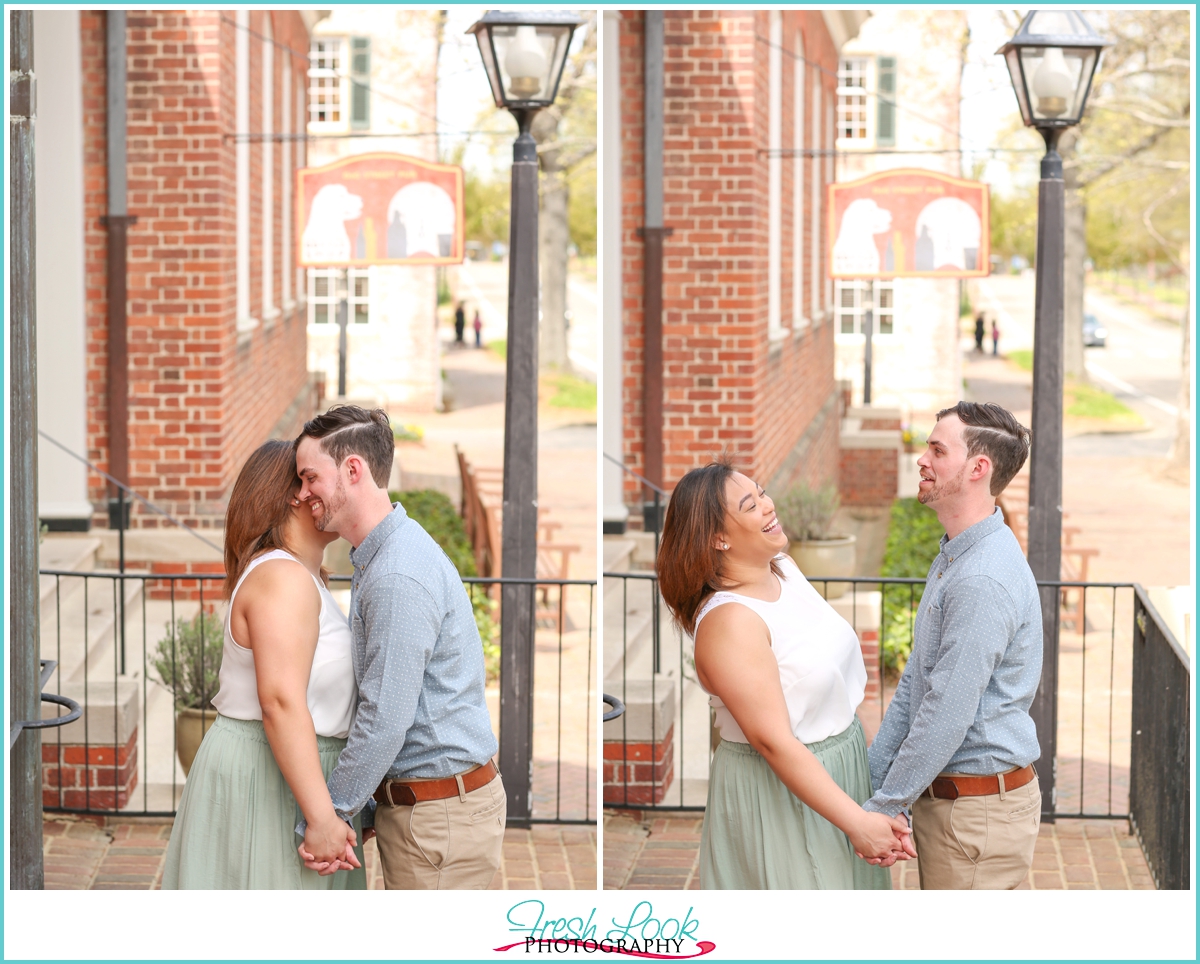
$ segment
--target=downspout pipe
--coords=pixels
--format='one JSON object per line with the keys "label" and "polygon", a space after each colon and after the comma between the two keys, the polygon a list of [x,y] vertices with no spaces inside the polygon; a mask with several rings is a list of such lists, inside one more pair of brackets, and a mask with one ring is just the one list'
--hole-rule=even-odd
{"label": "downspout pipe", "polygon": [[[107,387],[109,474],[124,484],[129,485],[128,427],[127,288],[127,228],[137,220],[127,214],[126,146],[127,142],[126,84],[126,11],[109,9],[106,14],[106,109],[107,213],[103,220],[108,232],[107,255]],[[109,497],[110,528],[127,528],[127,503],[116,486],[110,486]]]}
{"label": "downspout pipe", "polygon": [[[646,478],[659,487],[663,485],[663,340],[662,335],[663,241],[673,230],[663,226],[664,41],[663,11],[646,11],[644,27],[644,148],[643,153],[644,223],[639,232],[643,240],[643,306],[644,322],[643,373],[643,467]],[[656,508],[645,520],[647,530],[660,531],[662,521]]]}

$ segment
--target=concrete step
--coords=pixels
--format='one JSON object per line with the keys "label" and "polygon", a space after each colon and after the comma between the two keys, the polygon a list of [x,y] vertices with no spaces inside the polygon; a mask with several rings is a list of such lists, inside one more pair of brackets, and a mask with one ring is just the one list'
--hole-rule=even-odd
{"label": "concrete step", "polygon": [[625,579],[606,577],[603,584],[604,598],[604,654],[603,673],[605,679],[636,674],[641,678],[647,677],[650,670],[653,642],[653,583],[645,579]]}
{"label": "concrete step", "polygon": [[[45,606],[49,611],[49,617],[41,619],[40,652],[42,658],[56,660],[59,664],[55,678],[82,682],[86,670],[89,681],[96,673],[105,674],[104,663],[112,663],[114,627],[116,623],[114,610],[119,602],[114,592],[114,580],[102,578],[62,577],[58,580],[60,592],[56,603],[53,588]],[[123,580],[123,591],[128,643],[129,619],[140,614],[143,582],[139,579]],[[113,668],[110,664],[107,669],[107,678],[112,679]],[[53,685],[47,684],[47,692],[54,692]]]}
{"label": "concrete step", "polygon": [[603,562],[604,572],[628,572],[632,567],[632,559],[636,544],[634,540],[621,536],[608,535],[603,537]]}
{"label": "concrete step", "polygon": [[[83,572],[95,569],[101,544],[101,539],[48,535],[43,540],[39,548],[39,569],[62,570]],[[82,587],[82,580],[41,575],[39,579],[39,592],[40,618],[42,622],[54,618],[56,602],[56,586],[59,587],[59,602]]]}

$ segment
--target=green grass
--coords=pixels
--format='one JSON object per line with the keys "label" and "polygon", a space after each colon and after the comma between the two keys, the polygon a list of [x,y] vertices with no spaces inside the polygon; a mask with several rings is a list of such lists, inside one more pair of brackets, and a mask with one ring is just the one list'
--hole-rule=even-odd
{"label": "green grass", "polygon": [[1068,385],[1066,390],[1067,404],[1065,408],[1066,415],[1075,417],[1118,422],[1142,422],[1141,417],[1109,393],[1086,384],[1073,383]]}
{"label": "green grass", "polygon": [[1023,349],[1006,352],[1007,359],[1023,371],[1031,372],[1033,367],[1033,350]]}
{"label": "green grass", "polygon": [[597,404],[597,385],[576,376],[562,375],[549,377],[547,381],[556,388],[556,394],[550,398],[549,405],[554,407],[589,410],[595,411]]}
{"label": "green grass", "polygon": [[[926,577],[930,566],[939,551],[939,542],[944,531],[934,512],[914,498],[897,499],[892,505],[884,557],[879,575],[889,577]],[[884,586],[881,638],[885,668],[895,672],[902,671],[912,648],[912,625],[923,591],[923,586],[915,586],[911,592],[908,586]]]}
{"label": "green grass", "polygon": [[502,359],[506,360],[507,352],[507,343],[506,339],[497,339],[486,343],[486,348],[496,354]]}

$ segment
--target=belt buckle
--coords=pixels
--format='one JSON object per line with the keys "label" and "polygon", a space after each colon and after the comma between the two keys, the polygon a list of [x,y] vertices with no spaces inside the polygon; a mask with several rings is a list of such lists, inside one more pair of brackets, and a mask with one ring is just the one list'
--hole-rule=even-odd
{"label": "belt buckle", "polygon": [[410,785],[391,781],[388,785],[388,796],[393,806],[414,806],[418,802],[414,791]]}

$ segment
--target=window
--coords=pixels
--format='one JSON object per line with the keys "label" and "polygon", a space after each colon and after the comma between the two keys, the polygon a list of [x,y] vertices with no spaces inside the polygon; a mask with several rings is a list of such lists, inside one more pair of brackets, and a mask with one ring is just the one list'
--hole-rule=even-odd
{"label": "window", "polygon": [[309,123],[341,123],[341,80],[339,75],[341,64],[341,39],[327,38],[312,41],[308,71],[309,83]]}
{"label": "window", "polygon": [[855,140],[867,139],[867,67],[868,61],[864,58],[847,58],[840,61],[838,74],[837,137]]}
{"label": "window", "polygon": [[[838,330],[839,334],[862,334],[867,286],[870,282],[848,281],[837,281],[837,310],[839,325]],[[875,281],[873,289],[873,334],[890,335],[894,333],[894,292],[893,281]]]}
{"label": "window", "polygon": [[877,61],[877,118],[876,141],[879,146],[894,146],[896,142],[896,57],[879,57]]}
{"label": "window", "polygon": [[350,72],[351,98],[350,125],[354,128],[369,128],[370,82],[370,38],[356,37],[351,39],[351,68]]}
{"label": "window", "polygon": [[[339,277],[342,269],[313,268],[308,270],[308,324],[325,325],[337,325],[337,318]],[[349,324],[366,324],[370,321],[369,298],[369,269],[353,269],[349,270],[348,300]]]}

